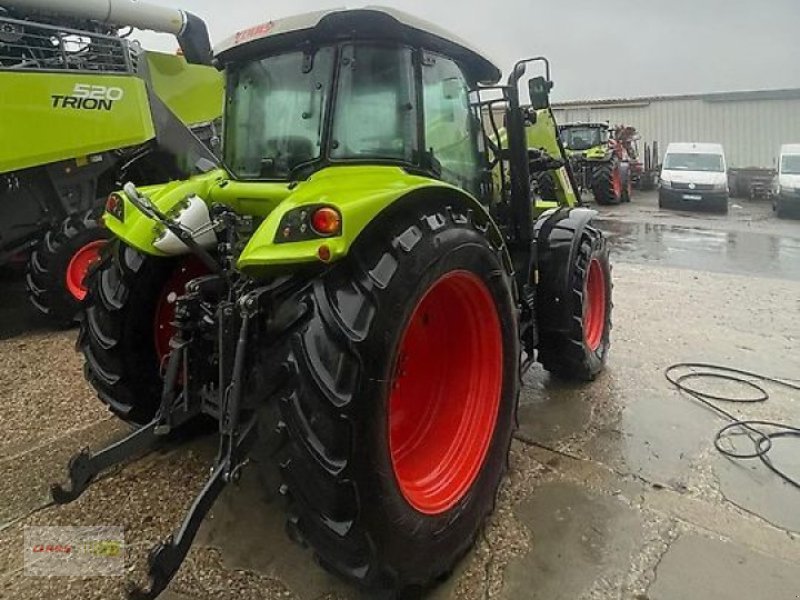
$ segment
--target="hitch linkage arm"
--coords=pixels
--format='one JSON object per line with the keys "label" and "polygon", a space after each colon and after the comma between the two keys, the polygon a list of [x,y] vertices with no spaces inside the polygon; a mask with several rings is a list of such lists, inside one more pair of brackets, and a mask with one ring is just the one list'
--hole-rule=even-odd
{"label": "hitch linkage arm", "polygon": [[[225,390],[223,407],[219,420],[220,442],[218,455],[208,480],[186,515],[180,529],[152,549],[148,559],[149,569],[149,584],[146,589],[138,587],[132,589],[129,595],[132,600],[149,600],[157,597],[168,585],[184,560],[203,520],[226,485],[237,480],[249,452],[256,440],[258,416],[253,410],[243,425],[239,425],[244,409],[242,402],[244,370],[248,343],[249,324],[252,317],[258,312],[261,298],[268,288],[262,288],[244,296],[239,301],[240,318],[238,340],[235,348],[232,371],[229,381],[220,380],[220,388]],[[220,319],[232,318],[223,314],[226,303],[222,303],[220,313]],[[225,357],[220,356],[220,362],[224,361]]]}
{"label": "hitch linkage arm", "polygon": [[186,357],[186,343],[181,343],[172,352],[167,367],[162,402],[156,417],[148,424],[136,430],[117,442],[95,453],[85,448],[71,458],[68,467],[69,487],[56,483],[51,485],[51,495],[55,504],[66,504],[77,499],[100,473],[110,467],[123,462],[157,445],[171,428],[189,420],[197,414],[197,410],[174,411],[176,400],[174,392],[182,364]]}

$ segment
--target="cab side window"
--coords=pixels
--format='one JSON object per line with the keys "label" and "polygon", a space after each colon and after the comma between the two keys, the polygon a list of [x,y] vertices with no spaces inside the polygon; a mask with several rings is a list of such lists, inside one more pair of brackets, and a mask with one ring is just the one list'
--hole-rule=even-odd
{"label": "cab side window", "polygon": [[433,162],[440,170],[442,179],[471,193],[477,197],[480,193],[483,157],[479,149],[479,124],[470,107],[468,83],[458,65],[451,60],[433,53],[424,52],[422,72],[425,133],[425,150],[432,155]]}

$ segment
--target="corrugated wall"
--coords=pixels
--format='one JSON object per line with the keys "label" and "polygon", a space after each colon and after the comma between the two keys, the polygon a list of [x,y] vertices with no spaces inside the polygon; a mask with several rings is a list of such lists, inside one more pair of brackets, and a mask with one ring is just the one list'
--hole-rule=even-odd
{"label": "corrugated wall", "polygon": [[583,106],[563,108],[553,107],[558,124],[576,121],[609,121],[612,125],[624,124],[636,127],[642,138],[640,144],[657,140],[661,157],[669,142],[714,142],[723,144],[730,167],[774,167],[780,145],[784,143],[800,143],[800,99],[717,101],[701,99],[657,99],[649,102],[633,102],[629,104]]}

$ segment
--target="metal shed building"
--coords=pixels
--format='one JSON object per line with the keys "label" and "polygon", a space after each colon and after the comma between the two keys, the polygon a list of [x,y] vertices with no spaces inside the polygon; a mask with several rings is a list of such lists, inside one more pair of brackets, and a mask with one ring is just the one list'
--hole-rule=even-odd
{"label": "metal shed building", "polygon": [[610,122],[611,126],[621,124],[633,126],[640,132],[642,142],[658,141],[660,161],[668,144],[672,142],[720,142],[725,149],[729,167],[738,168],[755,167],[767,168],[775,166],[779,145],[786,143],[800,143],[800,89],[791,89],[648,97],[620,99],[560,102],[552,105],[558,124],[580,121]]}

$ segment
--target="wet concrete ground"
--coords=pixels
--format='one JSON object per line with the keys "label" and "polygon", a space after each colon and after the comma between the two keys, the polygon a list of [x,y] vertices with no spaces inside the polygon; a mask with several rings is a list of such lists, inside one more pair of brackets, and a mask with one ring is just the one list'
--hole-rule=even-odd
{"label": "wet concrete ground", "polygon": [[[658,211],[653,196],[639,197],[630,205],[602,209],[603,227],[611,233],[615,264],[613,348],[607,372],[587,387],[563,384],[536,368],[527,373],[520,403],[520,431],[512,449],[510,473],[486,532],[452,577],[430,595],[434,598],[648,599],[659,600],[754,598],[796,599],[800,597],[800,491],[780,481],[758,461],[732,462],[716,453],[711,440],[723,421],[669,386],[662,369],[679,360],[716,362],[778,376],[800,378],[800,276],[796,252],[800,241],[800,221],[776,222],[766,205],[743,203],[727,217]],[[108,417],[82,380],[80,358],[72,352],[74,332],[52,332],[22,302],[19,278],[0,280],[0,423],[0,598],[115,598],[124,596],[125,580],[141,580],[147,549],[176,525],[202,484],[215,450],[213,438],[200,438],[181,448],[170,447],[111,472],[71,506],[47,507],[47,485],[59,476],[70,452],[123,435],[126,429]],[[287,540],[281,503],[247,470],[240,484],[225,491],[166,596],[172,600],[246,598],[359,598],[359,594],[318,568],[307,550]],[[22,571],[22,532],[27,525],[124,525],[128,552],[125,578],[32,578]],[[743,417],[774,419],[800,424],[800,394],[771,385],[768,403],[735,408]],[[800,477],[800,451],[789,441],[775,445],[775,462]]]}

